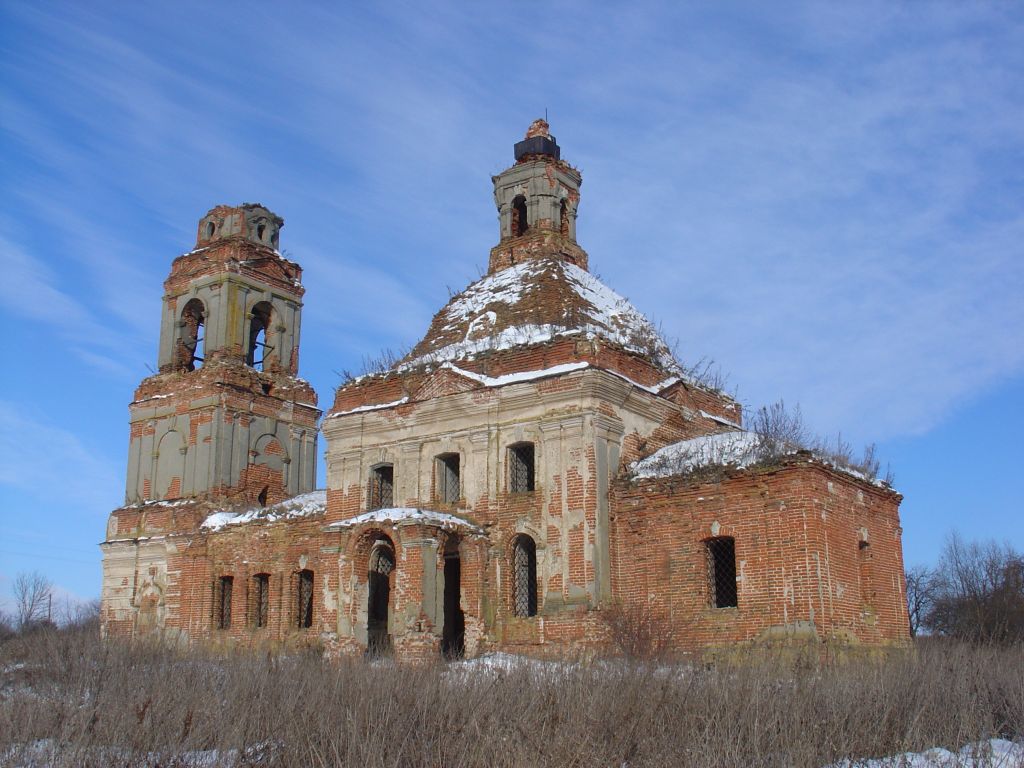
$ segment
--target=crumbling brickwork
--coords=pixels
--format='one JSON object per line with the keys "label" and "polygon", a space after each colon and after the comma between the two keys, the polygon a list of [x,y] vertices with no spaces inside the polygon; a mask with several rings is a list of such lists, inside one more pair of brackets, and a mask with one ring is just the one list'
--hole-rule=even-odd
{"label": "crumbling brickwork", "polygon": [[[575,241],[581,175],[563,160],[546,123],[537,120],[515,148],[515,165],[493,179],[501,229],[487,275],[447,302],[408,356],[384,371],[343,383],[321,425],[315,392],[298,375],[302,269],[277,251],[282,220],[262,206],[216,207],[200,220],[196,248],[175,260],[165,287],[158,373],[141,383],[130,406],[130,445],[126,505],[111,513],[104,547],[103,626],[108,635],[158,635],[171,642],[279,646],[315,645],[332,654],[390,654],[410,660],[501,650],[558,655],[607,646],[609,616],[624,604],[642,611],[669,635],[677,652],[699,655],[775,643],[831,648],[896,647],[908,641],[898,515],[899,494],[800,453],[746,466],[675,470],[641,478],[631,468],[656,451],[742,429],[742,410],[732,398],[688,378],[652,325],[636,309],[589,274],[587,253]],[[326,491],[313,490],[318,428],[327,441]]]}

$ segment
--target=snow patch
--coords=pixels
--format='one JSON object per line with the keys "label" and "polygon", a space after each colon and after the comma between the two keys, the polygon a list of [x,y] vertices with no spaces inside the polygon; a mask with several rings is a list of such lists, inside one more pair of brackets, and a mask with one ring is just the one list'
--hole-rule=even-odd
{"label": "snow patch", "polygon": [[359,406],[355,408],[330,414],[327,418],[334,418],[357,413],[366,412],[389,408],[398,406],[408,402],[409,397],[405,396],[395,401],[384,403]]}
{"label": "snow patch", "polygon": [[[451,332],[469,323],[469,329],[464,340],[438,349],[403,364],[396,370],[403,370],[421,365],[463,359],[487,351],[507,349],[516,346],[541,343],[555,337],[581,333],[587,338],[600,337],[633,351],[649,354],[666,370],[679,371],[679,366],[652,323],[626,299],[603,284],[587,271],[566,262],[528,261],[487,276],[467,288],[444,309],[444,324],[440,331]],[[522,297],[530,280],[553,268],[562,270],[568,284],[582,300],[581,322],[563,325],[525,325],[507,328],[483,338],[473,338],[475,330],[484,330],[477,325],[492,322],[493,311],[483,312],[489,307],[499,304],[515,305]]]}
{"label": "snow patch", "polygon": [[668,445],[646,458],[634,463],[631,467],[632,475],[638,479],[668,476],[688,472],[703,467],[720,465],[724,466],[745,467],[755,462],[760,441],[756,433],[741,431],[730,431],[682,441]]}
{"label": "snow patch", "polygon": [[326,490],[318,490],[297,496],[267,507],[258,507],[237,512],[225,511],[212,513],[201,523],[201,528],[214,531],[220,530],[229,525],[238,525],[257,520],[271,522],[283,519],[299,518],[321,513],[326,510],[327,496]]}
{"label": "snow patch", "polygon": [[[790,450],[775,451],[766,449],[763,438],[756,433],[740,429],[692,438],[665,446],[651,455],[632,464],[629,471],[633,478],[640,479],[672,476],[711,466],[746,468],[763,461],[768,456],[792,456],[804,449],[794,445]],[[839,464],[827,457],[807,450],[806,454],[816,462],[842,473],[881,488],[890,487],[883,479],[873,478],[858,470]]]}
{"label": "snow patch", "polygon": [[487,387],[496,387],[516,383],[534,380],[540,378],[567,373],[588,368],[590,364],[585,361],[580,362],[561,364],[549,368],[511,373],[496,377],[491,377],[462,369],[451,363],[445,363],[441,368],[451,370],[459,375],[476,381]]}
{"label": "snow patch", "polygon": [[483,533],[482,529],[466,520],[451,514],[419,508],[397,507],[399,508],[383,508],[364,513],[352,518],[329,524],[328,528],[338,529],[352,527],[366,523],[382,523],[399,524],[403,522],[428,522],[443,527],[454,527],[467,528],[478,533]]}
{"label": "snow patch", "polygon": [[1024,745],[1001,739],[993,739],[968,745],[955,753],[943,748],[933,748],[917,753],[903,753],[898,755],[880,758],[853,761],[845,760],[833,764],[827,768],[1021,768],[1024,764]]}

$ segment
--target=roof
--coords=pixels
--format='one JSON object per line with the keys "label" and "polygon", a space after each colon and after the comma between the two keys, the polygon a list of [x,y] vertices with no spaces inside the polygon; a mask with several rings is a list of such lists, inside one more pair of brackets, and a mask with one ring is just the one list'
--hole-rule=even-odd
{"label": "roof", "polygon": [[426,335],[397,366],[398,370],[419,366],[470,359],[481,353],[542,343],[558,337],[571,336],[601,339],[643,356],[667,373],[678,373],[681,369],[654,325],[626,299],[609,288],[583,269],[554,257],[527,261],[485,276],[451,299],[434,318]]}
{"label": "roof", "polygon": [[781,446],[755,432],[740,430],[732,430],[684,440],[667,445],[649,456],[632,464],[629,469],[630,476],[634,479],[658,478],[682,475],[709,467],[747,468],[783,457],[802,455],[813,462],[880,488],[892,490],[885,480],[864,473],[819,450],[811,450],[794,445]]}

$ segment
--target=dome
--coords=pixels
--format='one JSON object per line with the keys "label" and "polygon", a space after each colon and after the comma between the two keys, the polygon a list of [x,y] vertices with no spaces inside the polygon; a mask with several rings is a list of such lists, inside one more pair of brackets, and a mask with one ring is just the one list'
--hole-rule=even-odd
{"label": "dome", "polygon": [[653,324],[626,299],[609,288],[585,270],[558,258],[542,258],[524,262],[485,276],[451,299],[434,318],[426,335],[398,365],[398,370],[443,363],[470,360],[481,354],[544,343],[558,338],[599,339],[643,357],[667,374],[678,374],[681,369]]}

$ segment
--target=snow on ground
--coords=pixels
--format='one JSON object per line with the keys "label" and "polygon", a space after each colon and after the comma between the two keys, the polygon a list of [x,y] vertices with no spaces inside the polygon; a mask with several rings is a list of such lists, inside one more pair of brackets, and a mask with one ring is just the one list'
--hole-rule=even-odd
{"label": "snow on ground", "polygon": [[219,530],[229,525],[237,525],[257,520],[274,521],[308,516],[326,511],[326,490],[316,490],[292,498],[267,507],[257,507],[240,511],[224,511],[211,514],[204,521],[200,527],[209,530]]}
{"label": "snow on ground", "polygon": [[996,739],[967,745],[955,753],[942,748],[935,748],[917,753],[904,753],[888,757],[851,761],[846,759],[827,768],[1022,768],[1024,764],[1024,744]]}
{"label": "snow on ground", "polygon": [[[236,749],[224,750],[193,750],[174,755],[162,755],[155,753],[141,755],[120,747],[90,747],[85,749],[83,754],[76,755],[88,760],[95,765],[104,764],[122,766],[126,768],[148,768],[152,766],[167,766],[171,768],[231,768],[271,764],[275,746],[267,744],[260,744],[242,751]],[[66,764],[69,748],[63,747],[52,739],[41,739],[31,743],[14,745],[6,749],[0,749],[0,765],[16,768],[47,768],[55,764]]]}
{"label": "snow on ground", "polygon": [[418,508],[400,508],[383,508],[364,513],[355,517],[330,524],[329,528],[345,528],[371,522],[396,524],[407,521],[418,522],[428,522],[446,528],[457,527],[471,530],[482,533],[482,529],[464,519],[451,514]]}

